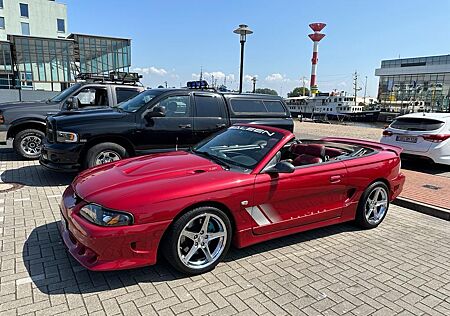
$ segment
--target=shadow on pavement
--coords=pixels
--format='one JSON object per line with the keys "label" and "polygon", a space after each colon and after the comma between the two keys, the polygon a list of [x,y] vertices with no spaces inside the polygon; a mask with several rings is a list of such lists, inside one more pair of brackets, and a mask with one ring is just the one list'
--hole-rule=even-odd
{"label": "shadow on pavement", "polygon": [[49,170],[44,167],[40,165],[28,165],[30,166],[25,166],[14,169],[9,169],[2,172],[0,177],[2,182],[9,183],[19,183],[27,186],[31,186],[38,187],[67,185],[71,183],[74,178],[76,174],[72,173],[59,173]]}
{"label": "shadow on pavement", "polygon": [[413,171],[425,173],[433,175],[444,176],[450,178],[450,165],[436,164],[427,160],[421,159],[402,158],[402,169],[405,169]]}
{"label": "shadow on pavement", "polygon": [[[128,270],[105,272],[92,272],[83,267],[67,252],[59,233],[56,221],[36,228],[30,234],[23,247],[23,261],[31,279],[41,292],[51,295],[66,293],[81,294],[107,291],[144,283],[161,282],[187,278],[187,276],[176,271],[164,259],[159,259],[159,263],[153,266]],[[266,242],[242,249],[231,248],[224,261],[230,262],[248,257],[257,254],[315,239],[351,231],[357,231],[358,227],[348,224],[340,224],[293,235]]]}

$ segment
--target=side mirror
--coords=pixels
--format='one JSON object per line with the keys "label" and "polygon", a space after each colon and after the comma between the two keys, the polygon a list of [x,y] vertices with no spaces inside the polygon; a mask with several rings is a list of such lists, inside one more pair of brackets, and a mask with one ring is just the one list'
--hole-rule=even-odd
{"label": "side mirror", "polygon": [[66,108],[68,109],[66,110],[77,110],[78,108],[78,98],[75,96],[71,96],[73,97],[69,97],[66,102],[67,104]]}
{"label": "side mirror", "polygon": [[271,174],[284,173],[292,173],[295,171],[295,167],[294,165],[290,163],[285,161],[280,161],[282,162],[279,162],[274,166],[265,170],[265,173]]}
{"label": "side mirror", "polygon": [[155,106],[152,110],[152,111],[147,112],[145,115],[145,117],[147,120],[154,117],[164,117],[166,116],[165,111],[166,113],[166,110],[164,106]]}

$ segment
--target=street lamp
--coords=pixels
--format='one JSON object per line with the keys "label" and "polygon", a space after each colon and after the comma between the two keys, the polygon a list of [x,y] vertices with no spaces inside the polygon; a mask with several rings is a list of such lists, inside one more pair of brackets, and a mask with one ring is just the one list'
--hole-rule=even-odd
{"label": "street lamp", "polygon": [[244,45],[246,41],[246,38],[247,34],[251,34],[254,32],[253,31],[249,29],[247,25],[243,24],[240,24],[238,29],[234,30],[233,32],[240,35],[241,50],[240,65],[240,76],[239,93],[242,93],[243,77],[243,69],[244,49]]}

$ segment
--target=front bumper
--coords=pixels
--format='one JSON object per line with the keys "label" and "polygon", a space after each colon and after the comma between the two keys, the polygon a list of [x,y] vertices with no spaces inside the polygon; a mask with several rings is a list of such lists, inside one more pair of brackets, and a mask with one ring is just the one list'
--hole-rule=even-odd
{"label": "front bumper", "polygon": [[72,187],[68,187],[65,192],[60,206],[62,219],[58,226],[62,237],[65,244],[72,256],[83,266],[90,270],[97,271],[104,271],[134,268],[155,264],[157,260],[158,247],[163,234],[166,229],[170,224],[170,221],[117,227],[103,227],[92,224],[80,216],[78,212],[84,202],[77,203]]}
{"label": "front bumper", "polygon": [[48,141],[44,140],[42,147],[40,159],[40,164],[50,169],[58,171],[63,171],[72,172],[77,171],[81,168],[80,159],[80,155],[84,144],[74,143],[76,144],[54,143],[49,143]]}

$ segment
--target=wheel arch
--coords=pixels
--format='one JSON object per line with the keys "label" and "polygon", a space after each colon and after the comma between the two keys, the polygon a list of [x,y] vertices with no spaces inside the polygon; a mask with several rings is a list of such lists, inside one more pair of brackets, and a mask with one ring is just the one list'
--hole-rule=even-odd
{"label": "wheel arch", "polygon": [[93,139],[88,141],[83,148],[80,154],[80,164],[84,161],[87,151],[94,146],[103,143],[115,143],[125,148],[130,156],[135,156],[135,152],[133,144],[126,138],[121,136],[115,135],[112,136],[108,135],[104,135],[106,136],[101,136],[93,138]]}
{"label": "wheel arch", "polygon": [[15,123],[8,129],[7,138],[13,138],[21,131],[27,129],[35,129],[41,131],[45,133],[46,125],[44,121],[35,120],[32,120],[28,121],[23,121]]}
{"label": "wheel arch", "polygon": [[232,229],[232,241],[236,230],[236,220],[233,215],[229,207],[224,204],[224,203],[216,201],[201,201],[188,206],[183,209],[177,214],[169,225],[164,232],[159,242],[158,247],[158,257],[161,250],[160,245],[166,238],[167,233],[172,225],[182,216],[189,211],[199,207],[208,207],[208,206],[217,208],[224,212],[228,217],[230,221]]}

